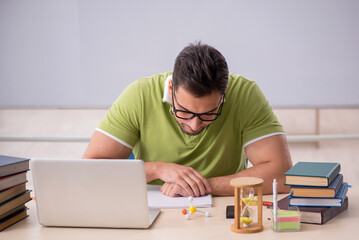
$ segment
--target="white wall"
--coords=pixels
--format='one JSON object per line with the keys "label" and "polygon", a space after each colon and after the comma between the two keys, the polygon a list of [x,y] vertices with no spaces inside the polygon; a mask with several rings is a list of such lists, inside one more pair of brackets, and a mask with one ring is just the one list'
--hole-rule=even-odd
{"label": "white wall", "polygon": [[167,0],[137,0],[127,1],[105,0],[0,0],[0,107],[108,107],[128,84],[138,78],[172,70],[174,60],[179,51],[188,43],[200,40],[213,46],[220,50],[226,58],[231,72],[236,73],[257,81],[272,104],[277,107],[322,107],[359,106],[359,0],[264,0],[260,1],[232,0],[213,1],[207,0],[195,1],[191,0],[171,1]]}

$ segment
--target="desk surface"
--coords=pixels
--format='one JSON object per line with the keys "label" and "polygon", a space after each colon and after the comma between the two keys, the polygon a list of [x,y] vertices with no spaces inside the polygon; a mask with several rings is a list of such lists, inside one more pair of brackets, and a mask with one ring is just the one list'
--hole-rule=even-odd
{"label": "desk surface", "polygon": [[[157,219],[149,229],[105,229],[83,228],[66,228],[44,227],[38,224],[35,201],[28,203],[30,217],[7,229],[0,233],[0,239],[13,240],[42,239],[46,240],[83,239],[89,240],[94,239],[98,240],[115,239],[168,239],[172,240],[179,239],[183,240],[194,239],[238,239],[242,238],[249,239],[333,239],[349,239],[354,237],[357,232],[357,227],[359,223],[359,208],[358,204],[359,196],[359,191],[356,189],[349,189],[348,195],[349,199],[349,209],[330,221],[323,225],[301,224],[301,232],[274,233],[270,227],[270,210],[265,207],[263,209],[263,223],[264,229],[261,233],[245,234],[241,234],[230,232],[230,226],[234,223],[234,219],[226,219],[225,214],[227,205],[234,205],[234,197],[214,197],[214,207],[209,209],[212,216],[207,218],[200,214],[196,214],[189,220],[185,220],[179,209],[163,209]],[[263,200],[270,201],[272,196],[266,195]]]}

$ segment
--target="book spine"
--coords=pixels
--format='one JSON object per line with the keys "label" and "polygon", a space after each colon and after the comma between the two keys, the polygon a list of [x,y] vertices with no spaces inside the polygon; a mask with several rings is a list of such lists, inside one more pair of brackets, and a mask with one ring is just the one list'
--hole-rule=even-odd
{"label": "book spine", "polygon": [[333,182],[335,181],[333,189],[334,189],[335,193],[335,195],[337,194],[339,190],[341,185],[342,185],[343,181],[343,176],[342,174],[338,174],[338,177],[333,180]]}
{"label": "book spine", "polygon": [[348,210],[348,198],[346,197],[343,203],[342,207],[338,208],[334,207],[330,208],[330,211],[324,211],[322,214],[321,224],[323,224],[327,222],[331,219],[335,217],[346,210],[347,208]]}
{"label": "book spine", "polygon": [[348,189],[348,183],[344,182],[343,182],[337,194],[336,194],[335,198],[343,200],[341,201],[343,202],[346,196]]}
{"label": "book spine", "polygon": [[329,173],[327,177],[328,181],[328,185],[333,181],[335,177],[339,174],[341,167],[340,163],[337,163],[335,167],[335,169],[334,167],[330,173]]}

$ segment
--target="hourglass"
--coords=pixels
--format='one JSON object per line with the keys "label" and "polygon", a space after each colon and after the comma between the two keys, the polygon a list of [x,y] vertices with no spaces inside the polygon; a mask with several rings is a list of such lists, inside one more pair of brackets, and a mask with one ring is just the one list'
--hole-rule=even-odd
{"label": "hourglass", "polygon": [[234,187],[235,203],[235,223],[231,227],[231,231],[239,233],[250,233],[259,232],[263,230],[262,219],[262,190],[263,180],[259,178],[251,177],[241,177],[230,180],[230,184]]}

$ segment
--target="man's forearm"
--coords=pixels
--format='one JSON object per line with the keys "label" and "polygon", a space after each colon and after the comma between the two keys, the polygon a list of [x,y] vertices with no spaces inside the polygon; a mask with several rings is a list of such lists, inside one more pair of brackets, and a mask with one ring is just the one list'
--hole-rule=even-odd
{"label": "man's forearm", "polygon": [[263,189],[263,194],[272,194],[272,182],[275,177],[278,183],[278,192],[284,193],[288,193],[290,189],[289,187],[284,185],[285,179],[284,173],[290,168],[288,167],[282,169],[282,170],[272,163],[267,163],[262,163],[232,175],[218,177],[210,178],[208,180],[212,187],[212,191],[211,194],[216,195],[224,196],[233,195],[234,193],[233,187],[230,184],[230,180],[237,177],[256,177],[260,178],[264,180]]}

